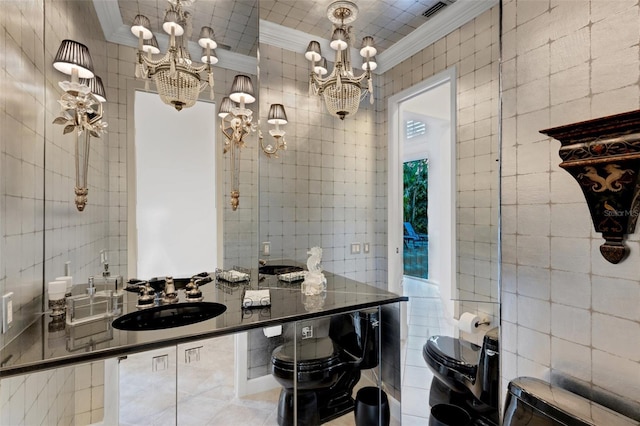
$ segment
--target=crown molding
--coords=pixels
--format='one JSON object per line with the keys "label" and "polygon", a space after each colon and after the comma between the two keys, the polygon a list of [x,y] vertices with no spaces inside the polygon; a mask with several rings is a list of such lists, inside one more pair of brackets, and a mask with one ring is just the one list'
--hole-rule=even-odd
{"label": "crown molding", "polygon": [[500,0],[459,0],[447,7],[385,51],[378,55],[378,73],[384,73],[408,58],[419,52],[426,47],[441,39],[450,33],[498,4]]}
{"label": "crown molding", "polygon": [[[444,9],[408,35],[383,52],[377,55],[378,68],[374,71],[375,75],[384,73],[421,50],[439,40],[451,32],[498,4],[500,0],[459,0]],[[264,20],[260,20],[259,25],[260,33],[260,43],[264,43],[291,51],[303,53],[312,37],[307,33]],[[329,40],[313,37],[322,44],[320,48],[330,52]],[[356,49],[352,49],[352,58],[361,57]]]}
{"label": "crown molding", "polygon": [[[123,23],[117,1],[92,0],[105,37],[108,42],[137,48],[137,39],[132,35],[129,27]],[[257,58],[220,49],[216,51],[219,61],[215,66],[249,74],[255,75],[257,71]],[[190,54],[195,58],[200,57],[201,49],[197,43],[189,41],[188,46]],[[168,44],[168,36],[161,34],[156,34],[159,44],[165,51]]]}

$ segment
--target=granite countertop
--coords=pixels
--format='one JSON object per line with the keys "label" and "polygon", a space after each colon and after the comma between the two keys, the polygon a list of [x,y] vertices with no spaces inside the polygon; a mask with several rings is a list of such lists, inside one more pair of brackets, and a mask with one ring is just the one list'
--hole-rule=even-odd
{"label": "granite countertop", "polygon": [[[7,377],[57,367],[125,355],[248,330],[404,301],[409,299],[363,283],[325,272],[327,280],[327,293],[319,296],[306,296],[300,292],[300,281],[292,283],[280,281],[274,276],[268,276],[259,282],[257,271],[253,271],[251,281],[242,283],[229,283],[222,281],[214,281],[200,287],[206,302],[223,303],[228,309],[219,316],[209,320],[185,326],[153,331],[124,331],[112,328],[111,323],[114,318],[102,319],[83,324],[71,326],[60,321],[54,322],[48,312],[44,312],[35,322],[18,337],[3,348],[0,354],[0,377]],[[268,289],[270,293],[271,307],[242,309],[242,299],[245,289]],[[123,314],[136,311],[137,293],[124,292]],[[180,303],[185,301],[184,290],[179,290]]]}

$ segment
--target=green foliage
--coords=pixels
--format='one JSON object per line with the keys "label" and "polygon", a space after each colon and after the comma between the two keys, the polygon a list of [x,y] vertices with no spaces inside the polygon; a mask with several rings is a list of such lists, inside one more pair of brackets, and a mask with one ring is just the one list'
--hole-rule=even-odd
{"label": "green foliage", "polygon": [[424,234],[428,234],[428,217],[427,213],[428,199],[428,159],[423,159],[404,163],[403,169],[404,191],[403,195],[404,211],[404,221],[412,224],[414,229],[417,233]]}

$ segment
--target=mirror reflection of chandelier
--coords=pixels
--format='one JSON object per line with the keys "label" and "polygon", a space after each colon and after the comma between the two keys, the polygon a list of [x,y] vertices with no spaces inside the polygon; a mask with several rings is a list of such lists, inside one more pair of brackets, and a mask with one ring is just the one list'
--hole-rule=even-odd
{"label": "mirror reflection of chandelier", "polygon": [[[352,67],[350,50],[352,46],[352,27],[347,25],[356,20],[358,12],[357,6],[349,1],[335,1],[327,8],[327,16],[333,24],[333,30],[330,45],[336,52],[334,67],[332,71],[328,76],[324,77],[328,72],[326,58],[322,57],[319,41],[311,41],[304,56],[311,62],[310,85],[310,93],[324,98],[327,109],[331,114],[343,120],[347,116],[352,116],[357,112],[361,101],[369,92],[370,98],[370,103],[373,104],[373,89],[371,72],[377,67],[375,60],[376,49],[373,44],[373,39],[370,35],[363,38],[360,53],[364,60],[362,67],[365,72],[356,77]],[[363,80],[367,80],[366,86],[362,86]]]}
{"label": "mirror reflection of chandelier", "polygon": [[[143,15],[137,15],[130,30],[138,39],[138,62],[135,72],[136,78],[145,80],[145,85],[148,90],[148,83],[152,78],[163,102],[174,107],[179,111],[184,108],[193,106],[201,93],[206,87],[210,86],[210,99],[214,98],[213,87],[214,83],[212,66],[219,61],[214,52],[217,44],[214,40],[214,33],[212,28],[206,26],[202,27],[198,43],[203,48],[201,58],[202,65],[197,65],[192,61],[186,44],[191,34],[191,14],[182,8],[192,4],[194,0],[168,0],[169,4],[166,10],[162,28],[170,37],[168,51],[159,59],[154,59],[152,55],[161,53],[156,38],[150,29],[150,20]],[[206,70],[206,77],[202,78],[200,74]]]}

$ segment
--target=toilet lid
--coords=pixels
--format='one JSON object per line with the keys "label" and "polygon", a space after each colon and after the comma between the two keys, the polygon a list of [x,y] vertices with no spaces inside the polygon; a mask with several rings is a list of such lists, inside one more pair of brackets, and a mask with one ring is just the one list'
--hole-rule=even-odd
{"label": "toilet lid", "polygon": [[447,336],[431,336],[425,345],[424,350],[429,356],[441,364],[467,375],[471,376],[475,375],[480,355],[481,347],[469,342]]}
{"label": "toilet lid", "polygon": [[281,364],[281,363],[292,364],[296,361],[300,368],[302,363],[309,367],[319,364],[332,364],[339,361],[339,353],[333,344],[333,341],[327,337],[325,338],[307,339],[296,342],[295,352],[297,352],[297,356],[294,356],[294,343],[288,343],[275,349],[272,355],[274,363]]}

